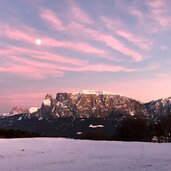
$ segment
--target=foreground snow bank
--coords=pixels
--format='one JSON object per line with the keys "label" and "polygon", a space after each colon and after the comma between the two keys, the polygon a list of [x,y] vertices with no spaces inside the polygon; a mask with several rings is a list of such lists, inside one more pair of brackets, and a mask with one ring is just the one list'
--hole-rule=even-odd
{"label": "foreground snow bank", "polygon": [[28,139],[0,139],[0,170],[7,171],[26,171],[70,171],[113,171],[111,170],[120,171],[133,171],[131,170],[140,171],[171,171],[171,155],[170,151],[171,147],[171,144],[163,144],[143,143],[133,142],[129,143],[125,142],[115,142],[97,141],[79,140],[75,140],[59,138],[32,138]]}

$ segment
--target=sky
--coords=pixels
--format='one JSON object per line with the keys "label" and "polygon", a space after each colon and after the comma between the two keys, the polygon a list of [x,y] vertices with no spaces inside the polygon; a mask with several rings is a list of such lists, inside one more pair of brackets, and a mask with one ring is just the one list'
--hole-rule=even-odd
{"label": "sky", "polygon": [[143,102],[171,96],[171,78],[170,74],[171,70],[171,47],[171,12],[170,8],[171,4],[171,0],[145,0],[141,1],[137,0],[47,0],[0,0],[0,112],[7,112],[14,106],[28,107],[31,106],[40,106],[42,101],[47,93],[53,94],[54,98],[57,92],[73,92],[85,89],[109,91],[136,99]]}

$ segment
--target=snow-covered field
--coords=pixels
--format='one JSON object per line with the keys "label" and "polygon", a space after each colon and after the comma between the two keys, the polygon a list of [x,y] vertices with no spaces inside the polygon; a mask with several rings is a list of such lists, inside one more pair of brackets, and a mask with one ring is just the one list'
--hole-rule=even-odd
{"label": "snow-covered field", "polygon": [[77,140],[58,138],[31,138],[29,139],[0,139],[0,171],[56,171],[171,171],[171,144],[156,144],[152,143],[126,142],[115,142],[99,141]]}

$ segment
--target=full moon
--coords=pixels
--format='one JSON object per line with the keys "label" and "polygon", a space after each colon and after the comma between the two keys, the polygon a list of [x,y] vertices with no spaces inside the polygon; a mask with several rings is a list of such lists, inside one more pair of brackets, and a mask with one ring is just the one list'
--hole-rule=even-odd
{"label": "full moon", "polygon": [[37,45],[41,45],[42,44],[42,40],[40,39],[36,39],[35,42]]}

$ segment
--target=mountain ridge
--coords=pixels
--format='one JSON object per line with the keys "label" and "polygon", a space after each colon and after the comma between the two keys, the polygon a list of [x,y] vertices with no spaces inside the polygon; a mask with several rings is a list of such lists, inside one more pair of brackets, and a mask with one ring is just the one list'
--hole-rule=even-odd
{"label": "mountain ridge", "polygon": [[[0,128],[6,128],[19,129],[34,132],[39,131],[37,132],[43,136],[64,136],[73,138],[104,139],[127,140],[150,141],[157,135],[161,142],[165,136],[165,142],[171,134],[170,122],[171,124],[171,98],[161,99],[149,102],[144,104],[134,99],[112,93],[100,91],[93,91],[95,90],[87,91],[88,90],[75,93],[57,93],[54,99],[51,94],[47,94],[41,104],[40,108],[33,107],[25,112],[16,114],[16,112],[12,113],[11,111],[9,115],[0,118]],[[20,111],[22,109],[16,108]]]}
{"label": "mountain ridge", "polygon": [[[145,106],[148,106],[148,108],[150,104],[161,103],[163,101],[167,101],[167,99],[171,99],[171,97],[156,99],[158,100],[153,100],[146,102],[141,102],[141,101],[136,99],[136,100],[133,98],[125,96],[112,92],[111,92],[104,90],[101,91],[97,90],[98,91],[94,90],[80,90],[82,91],[72,92],[60,92],[56,94],[56,99],[58,95],[73,95],[71,96],[80,95],[98,95],[96,96],[103,95],[118,96],[119,98],[119,96],[123,98],[126,98],[134,100],[141,104]],[[41,104],[40,107],[36,107],[24,108],[16,106],[12,108],[10,112],[4,114],[5,116],[12,115],[23,113],[30,113],[30,114],[38,111],[41,107]],[[43,101],[42,100],[42,104],[44,103],[48,103],[47,106],[50,105],[51,101],[50,103],[49,99],[54,99],[51,94],[46,94],[46,95]]]}

